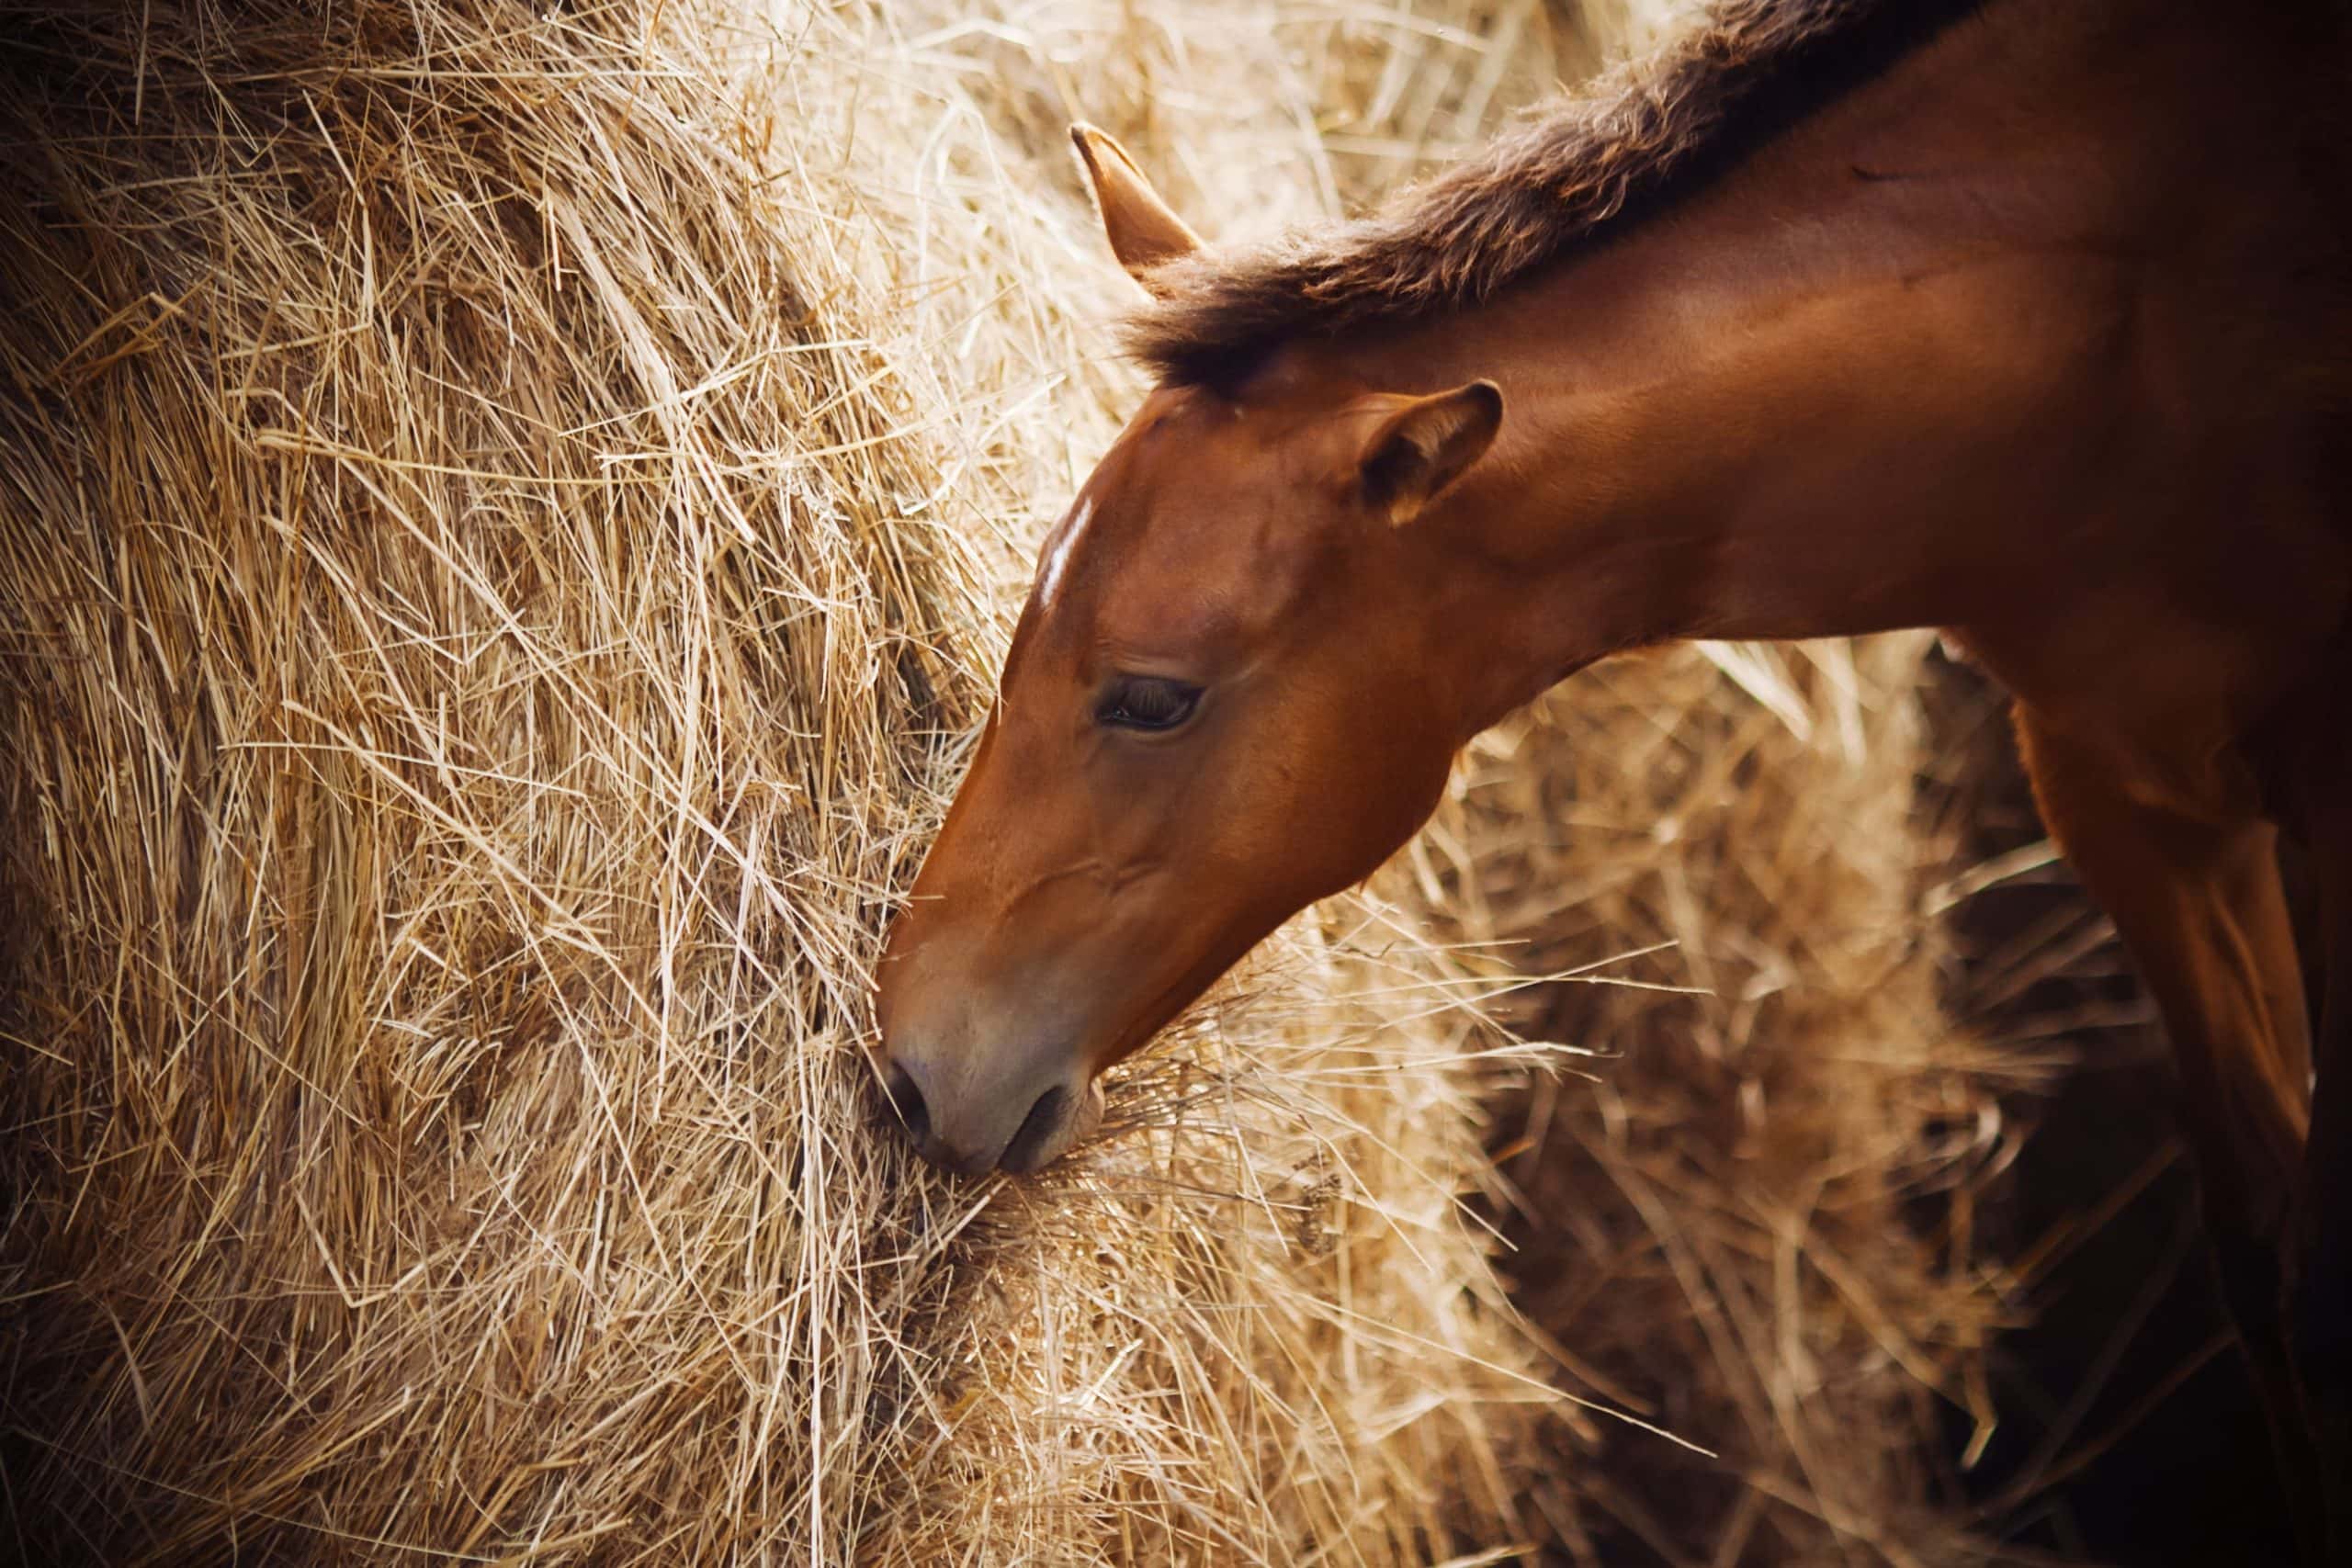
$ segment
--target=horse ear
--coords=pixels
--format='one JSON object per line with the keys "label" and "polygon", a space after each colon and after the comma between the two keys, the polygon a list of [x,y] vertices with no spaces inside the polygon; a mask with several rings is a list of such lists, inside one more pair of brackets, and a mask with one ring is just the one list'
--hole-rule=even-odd
{"label": "horse ear", "polygon": [[1166,205],[1115,139],[1082,121],[1071,127],[1071,139],[1087,170],[1113,252],[1128,273],[1153,292],[1152,270],[1197,250],[1201,243],[1193,231]]}
{"label": "horse ear", "polygon": [[1368,503],[1397,525],[1408,524],[1486,451],[1498,430],[1503,406],[1500,390],[1494,381],[1480,379],[1436,395],[1396,400],[1362,446],[1358,460],[1359,479]]}

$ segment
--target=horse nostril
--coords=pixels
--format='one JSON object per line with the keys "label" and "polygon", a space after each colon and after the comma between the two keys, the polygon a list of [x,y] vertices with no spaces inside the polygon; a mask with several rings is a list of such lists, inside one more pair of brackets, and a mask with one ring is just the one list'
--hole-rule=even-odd
{"label": "horse nostril", "polygon": [[894,1059],[886,1065],[885,1088],[892,1106],[903,1122],[910,1137],[920,1145],[928,1136],[931,1121],[922,1092],[910,1073]]}
{"label": "horse nostril", "polygon": [[1000,1157],[1000,1168],[1018,1173],[1036,1168],[1044,1144],[1063,1125],[1063,1111],[1071,1093],[1067,1087],[1057,1085],[1041,1093]]}

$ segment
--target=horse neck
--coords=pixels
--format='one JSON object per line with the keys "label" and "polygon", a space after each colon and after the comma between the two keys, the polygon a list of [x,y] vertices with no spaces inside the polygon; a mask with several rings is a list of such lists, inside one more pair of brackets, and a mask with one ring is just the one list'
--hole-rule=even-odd
{"label": "horse neck", "polygon": [[2086,9],[2061,38],[2021,38],[2017,23],[1962,29],[1752,158],[1701,197],[1485,306],[1326,353],[1336,372],[1361,383],[1416,391],[1488,375],[1505,388],[1504,432],[1488,456],[1413,526],[1427,542],[1436,641],[1460,661],[1465,736],[1606,653],[1683,638],[1804,637],[2055,613],[2070,574],[2096,570],[2098,521],[2132,495],[2131,474],[2161,471],[2165,387],[2150,385],[2146,321],[2151,263],[2210,186],[2216,203],[2274,148],[2218,148],[2214,55],[2233,29],[2179,24],[2128,29],[2129,51]]}
{"label": "horse neck", "polygon": [[1482,463],[1413,527],[1434,558],[1418,581],[1442,585],[1439,612],[1479,677],[1464,702],[1473,732],[1581,666],[1610,653],[1688,638],[1800,638],[1968,621],[1971,603],[2032,568],[2029,540],[2049,505],[2020,505],[2020,478],[2031,474],[2061,493],[2080,488],[2064,446],[2090,422],[2058,395],[2072,355],[2093,355],[2113,308],[2095,291],[2026,341],[2002,324],[2041,280],[1994,266],[1922,288],[1892,276],[1835,276],[1768,259],[1739,278],[1631,279],[1637,254],[1629,247],[1620,264],[1587,269],[1576,286],[1544,289],[1554,310],[1507,310],[1456,325],[1450,346],[1506,389],[1505,432]]}

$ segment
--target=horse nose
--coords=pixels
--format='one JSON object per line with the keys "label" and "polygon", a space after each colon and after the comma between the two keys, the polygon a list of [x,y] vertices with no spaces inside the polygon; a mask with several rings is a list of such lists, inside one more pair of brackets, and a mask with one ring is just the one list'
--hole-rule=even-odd
{"label": "horse nose", "polygon": [[1018,1173],[1036,1170],[1061,1151],[1057,1138],[1068,1119],[1066,1112],[1072,1092],[1068,1086],[1057,1083],[1044,1089],[1031,1104],[1025,1115],[999,1157],[998,1164],[1007,1171]]}
{"label": "horse nose", "polygon": [[926,1100],[913,1076],[904,1065],[894,1057],[885,1060],[884,1087],[888,1099],[911,1139],[921,1147],[930,1136],[930,1119]]}
{"label": "horse nose", "polygon": [[956,1149],[944,1137],[933,1113],[933,1099],[924,1089],[924,1064],[918,1060],[904,1060],[893,1055],[885,1059],[884,1088],[892,1108],[922,1159],[937,1167],[971,1175],[994,1162],[974,1152]]}
{"label": "horse nose", "polygon": [[893,1109],[922,1159],[936,1167],[967,1175],[981,1173],[996,1166],[996,1145],[984,1146],[966,1130],[955,1127],[954,1107],[942,1099],[932,1080],[933,1065],[918,1055],[902,1057],[890,1053],[884,1063],[884,1088]]}
{"label": "horse nose", "polygon": [[998,1168],[1023,1174],[1048,1164],[1099,1121],[1099,1092],[1054,1070],[1019,1083],[1002,1080],[996,1092],[967,1093],[961,1102],[944,1098],[932,1064],[919,1053],[886,1052],[882,1066],[884,1089],[892,1107],[922,1158],[937,1167],[969,1175]]}

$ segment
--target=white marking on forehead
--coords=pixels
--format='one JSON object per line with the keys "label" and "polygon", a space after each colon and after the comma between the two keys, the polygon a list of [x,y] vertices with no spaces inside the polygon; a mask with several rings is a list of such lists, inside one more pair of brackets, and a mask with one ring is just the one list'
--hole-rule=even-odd
{"label": "white marking on forehead", "polygon": [[1070,553],[1091,521],[1093,512],[1092,499],[1087,498],[1081,500],[1049,545],[1038,582],[1040,609],[1050,608],[1058,592]]}

